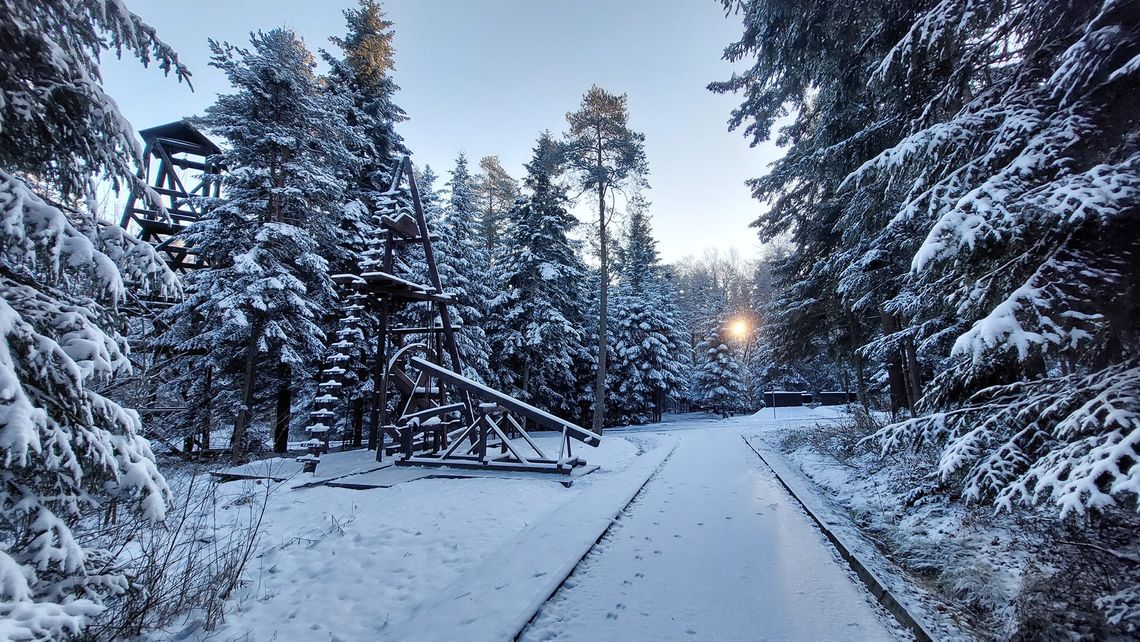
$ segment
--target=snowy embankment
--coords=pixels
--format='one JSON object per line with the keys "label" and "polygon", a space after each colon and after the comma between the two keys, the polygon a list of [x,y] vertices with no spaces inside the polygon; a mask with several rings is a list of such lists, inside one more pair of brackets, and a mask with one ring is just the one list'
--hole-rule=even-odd
{"label": "snowy embankment", "polygon": [[[234,601],[222,627],[211,635],[191,624],[174,637],[256,641],[276,639],[500,639],[513,636],[569,572],[671,450],[675,440],[658,434],[605,438],[599,448],[579,448],[589,462],[602,467],[565,488],[556,474],[544,479],[424,479],[366,491],[320,485],[304,487],[298,476],[276,484],[262,523],[264,534],[246,577],[247,582]],[[363,460],[349,466],[368,469]]]}
{"label": "snowy embankment", "polygon": [[[841,408],[776,409],[776,419],[768,409],[756,414],[746,438],[817,520],[850,552],[853,566],[864,566],[872,584],[876,583],[935,639],[974,639],[971,619],[948,603],[946,587],[931,583],[930,578],[909,573],[886,556],[908,555],[908,548],[923,549],[939,572],[975,575],[962,578],[957,589],[966,594],[970,584],[985,585],[994,596],[1012,595],[1015,589],[1008,585],[1019,576],[1015,563],[1021,556],[1005,548],[1011,533],[991,528],[980,534],[962,508],[938,503],[905,508],[907,484],[900,483],[896,466],[883,466],[871,452],[855,456],[833,452],[836,433],[850,430],[851,416]],[[937,550],[950,548],[980,537],[993,542],[985,552],[970,551],[965,554],[989,558],[973,560],[969,568],[954,570],[966,560],[936,557]],[[1007,573],[988,572],[986,562],[1003,563],[1011,565]]]}

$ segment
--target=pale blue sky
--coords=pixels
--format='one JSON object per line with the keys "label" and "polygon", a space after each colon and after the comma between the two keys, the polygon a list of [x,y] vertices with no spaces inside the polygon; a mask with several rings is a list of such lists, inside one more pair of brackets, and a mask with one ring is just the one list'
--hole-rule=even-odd
{"label": "pale blue sky", "polygon": [[[418,165],[429,164],[443,177],[462,149],[475,165],[483,155],[497,155],[517,179],[541,130],[564,131],[566,111],[576,109],[585,90],[595,82],[610,91],[628,93],[632,128],[645,133],[654,226],[666,262],[701,253],[707,248],[736,249],[745,257],[755,256],[759,242],[747,224],[759,214],[761,205],[751,198],[743,180],[760,174],[779,152],[771,145],[750,149],[741,134],[728,132],[725,123],[738,98],[708,93],[707,83],[729,77],[731,66],[720,59],[723,47],[740,35],[739,17],[725,15],[718,0],[391,0],[383,4],[395,25],[397,100],[411,118],[399,127]],[[312,50],[328,46],[327,36],[344,33],[343,8],[356,0],[321,2],[297,0],[200,0],[191,3],[166,0],[128,0],[128,6],[155,27],[192,70],[195,92],[133,62],[106,61],[106,87],[132,124],[140,129],[202,112],[228,84],[220,71],[208,66],[207,37],[246,45],[251,30],[288,26],[298,32]]]}

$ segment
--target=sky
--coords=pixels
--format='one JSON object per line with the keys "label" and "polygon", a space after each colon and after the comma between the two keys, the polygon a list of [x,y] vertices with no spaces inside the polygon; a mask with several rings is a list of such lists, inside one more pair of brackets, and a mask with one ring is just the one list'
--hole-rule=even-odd
{"label": "sky", "polygon": [[[653,223],[663,261],[671,262],[715,248],[723,253],[733,248],[745,258],[756,257],[760,245],[750,223],[764,207],[752,198],[744,180],[763,174],[780,152],[773,144],[752,147],[740,132],[727,132],[727,120],[739,97],[709,93],[707,83],[728,78],[734,67],[720,58],[725,46],[740,36],[739,16],[726,15],[719,0],[390,0],[383,3],[395,29],[397,102],[411,118],[398,127],[417,165],[429,164],[444,178],[461,150],[475,167],[482,156],[496,155],[511,175],[521,179],[538,135],[547,128],[558,135],[566,129],[565,114],[578,108],[583,94],[594,84],[629,97],[630,127],[645,134]],[[209,66],[208,38],[247,45],[250,31],[286,27],[295,30],[312,50],[330,48],[327,37],[345,32],[342,8],[356,5],[355,0],[199,0],[190,4],[168,0],[129,0],[128,7],[152,25],[191,70],[194,90],[132,60],[105,59],[105,86],[129,121],[139,129],[202,113],[220,94],[232,91],[221,71]],[[580,216],[589,216],[584,202],[578,209]]]}

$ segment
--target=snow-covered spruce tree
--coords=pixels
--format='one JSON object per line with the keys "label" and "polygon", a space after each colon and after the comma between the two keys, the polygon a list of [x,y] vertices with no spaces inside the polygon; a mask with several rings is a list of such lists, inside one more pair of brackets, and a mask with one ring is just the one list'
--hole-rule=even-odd
{"label": "snow-covered spruce tree", "polygon": [[584,301],[581,294],[585,286],[586,269],[569,234],[578,222],[567,209],[568,200],[564,188],[557,183],[560,149],[549,133],[544,133],[537,142],[532,160],[527,165],[526,192],[508,213],[504,239],[495,270],[500,293],[492,302],[487,328],[494,355],[493,364],[499,385],[509,392],[537,406],[566,418],[577,420],[579,395],[574,365],[589,358],[584,329],[585,318]]}
{"label": "snow-covered spruce tree", "polygon": [[[178,283],[151,247],[100,220],[82,198],[93,175],[132,182],[133,164],[141,155],[131,128],[101,86],[97,59],[107,44],[183,77],[188,75],[173,52],[156,38],[154,30],[117,2],[7,2],[0,14],[0,31],[7,49],[0,61],[0,333],[0,457],[0,635],[7,639],[57,639],[79,635],[108,595],[125,591],[128,580],[110,552],[86,537],[85,519],[120,506],[144,519],[162,520],[171,494],[156,467],[137,414],[98,392],[131,370],[126,341],[119,331],[126,320],[118,306],[131,288],[140,293],[177,297]],[[37,196],[17,173],[35,180],[36,185],[78,207],[62,207]]]}
{"label": "snow-covered spruce tree", "polygon": [[353,171],[345,177],[349,201],[342,209],[342,221],[336,238],[326,242],[322,238],[323,253],[330,261],[330,270],[333,274],[353,271],[367,240],[377,234],[371,214],[379,208],[379,201],[390,186],[399,162],[408,151],[394,126],[407,119],[402,109],[392,101],[398,88],[391,77],[394,61],[392,22],[385,18],[381,4],[371,0],[360,0],[360,8],[344,10],[348,30],[343,38],[330,39],[343,52],[340,58],[322,50],[322,56],[331,69],[321,81],[331,107],[337,109],[350,132],[346,139],[348,150],[356,160]]}
{"label": "snow-covered spruce tree", "polygon": [[393,100],[398,88],[391,75],[394,68],[393,23],[385,17],[382,4],[373,0],[360,0],[360,8],[344,10],[348,31],[344,37],[330,39],[343,53],[343,58],[337,58],[327,53],[322,54],[330,66],[326,87],[329,91],[345,98],[347,103],[346,122],[360,132],[360,143],[351,150],[362,161],[353,180],[353,187],[365,191],[364,195],[372,200],[368,206],[375,207],[375,195],[387,190],[398,162],[408,151],[401,136],[395,130],[395,125],[408,119],[406,114]]}
{"label": "snow-covered spruce tree", "polygon": [[293,32],[279,29],[251,35],[251,51],[212,42],[213,64],[225,73],[237,91],[218,98],[200,122],[228,142],[223,160],[229,171],[223,178],[225,198],[188,229],[184,237],[198,249],[209,266],[186,277],[188,299],[170,310],[167,340],[183,357],[187,378],[193,383],[209,368],[214,382],[213,409],[234,420],[231,442],[234,459],[242,459],[253,440],[247,433],[256,406],[271,384],[279,394],[288,394],[294,378],[312,380],[305,375],[321,361],[324,337],[319,324],[322,314],[333,304],[334,292],[317,239],[335,238],[344,191],[343,178],[354,165],[339,133],[347,131],[343,121],[320,89],[311,55]]}
{"label": "snow-covered spruce tree", "polygon": [[666,398],[680,391],[687,379],[691,346],[678,320],[679,314],[673,287],[660,264],[647,210],[649,204],[639,193],[630,199],[627,227],[619,256],[619,283],[615,291],[613,313],[614,326],[611,359],[613,380],[609,392],[610,424],[636,424],[659,420]]}
{"label": "snow-covered spruce tree", "polygon": [[744,369],[719,328],[713,330],[695,349],[695,364],[691,379],[691,393],[696,402],[703,405],[705,409],[720,412],[727,412],[747,409],[748,393],[744,379]]}
{"label": "snow-covered spruce tree", "polygon": [[140,437],[140,416],[98,393],[97,387],[131,371],[126,340],[116,329],[123,319],[116,305],[127,296],[125,277],[146,274],[141,290],[172,297],[178,294],[177,281],[151,248],[81,212],[66,213],[33,194],[21,180],[0,169],[0,330],[3,334],[0,355],[0,453],[4,461],[0,509],[0,628],[10,639],[55,639],[79,633],[88,617],[99,612],[104,596],[125,590],[128,582],[110,553],[83,539],[81,519],[118,503],[135,510],[148,520],[162,520],[170,495],[146,440]]}
{"label": "snow-covered spruce tree", "polygon": [[1068,5],[1045,2],[1002,3],[977,11],[970,3],[946,1],[922,13],[873,71],[880,84],[908,84],[932,63],[951,69],[957,84],[926,95],[909,124],[910,134],[865,163],[846,183],[856,193],[879,191],[884,183],[911,184],[886,230],[918,219],[925,227],[925,239],[912,258],[913,284],[898,301],[934,326],[920,337],[924,349],[945,356],[921,403],[929,415],[885,428],[878,436],[886,449],[929,444],[941,449],[939,473],[944,481],[957,480],[970,500],[994,499],[1007,509],[1019,501],[1054,501],[1063,515],[1119,505],[1136,506],[1140,491],[1140,339],[1137,335],[1140,215],[1140,127],[1135,120],[1140,53],[1140,5],[1111,1]]}
{"label": "snow-covered spruce tree", "polygon": [[[753,189],[776,203],[761,229],[791,230],[797,249],[787,318],[774,324],[785,329],[844,323],[842,312],[855,313],[855,329],[865,329],[871,305],[883,315],[883,341],[864,336],[865,352],[909,371],[901,385],[923,417],[889,428],[879,435],[886,447],[927,446],[942,450],[941,476],[964,486],[967,497],[1011,506],[1018,500],[1054,500],[1065,514],[1137,500],[1137,422],[1135,309],[1138,133],[1130,112],[1135,106],[1140,39],[1135,2],[1090,3],[933,1],[908,4],[885,2],[754,3],[744,7],[745,37],[725,53],[729,58],[757,57],[753,70],[713,89],[750,92],[732,123],[750,119],[749,132],[762,139],[788,106],[798,109],[798,120],[781,134],[790,151]],[[922,372],[939,373],[924,385]],[[815,309],[839,299],[839,307]]]}
{"label": "snow-covered spruce tree", "polygon": [[[394,69],[393,23],[385,17],[382,5],[372,0],[360,0],[358,8],[343,10],[347,28],[344,36],[329,38],[340,51],[338,56],[324,50],[320,52],[330,71],[320,79],[326,97],[339,112],[350,133],[346,139],[348,150],[356,161],[354,168],[345,174],[347,203],[341,208],[341,220],[334,239],[318,239],[321,254],[328,260],[330,274],[353,273],[360,269],[362,255],[378,237],[379,229],[376,218],[402,157],[409,153],[395,127],[408,117],[393,101],[398,88],[391,76]],[[346,404],[339,420],[355,440],[361,429],[363,413],[373,387],[370,364],[375,347],[359,336],[352,339],[338,335],[338,353],[348,355],[350,360],[337,364],[346,369],[338,395]],[[378,313],[370,305],[350,312],[358,320],[353,324],[366,336],[379,327]],[[326,310],[326,321],[346,317],[344,306],[356,300],[357,293],[342,289],[340,305],[334,310]],[[326,333],[348,332],[326,322]],[[402,200],[407,198],[406,192],[396,196]]]}
{"label": "snow-covered spruce tree", "polygon": [[102,175],[114,181],[135,182],[134,171],[142,153],[129,124],[103,90],[98,57],[108,47],[120,56],[126,51],[146,65],[154,62],[163,71],[189,81],[189,73],[171,48],[157,38],[156,31],[131,12],[119,0],[94,0],[83,2],[72,0],[17,0],[5,2],[0,13],[0,32],[5,50],[0,63],[0,168],[32,177],[66,196],[82,193],[93,175]]}
{"label": "snow-covered spruce tree", "polygon": [[[920,8],[935,2],[906,3],[897,0],[770,2],[741,3],[726,0],[725,9],[739,9],[745,27],[741,39],[725,49],[726,60],[755,60],[748,70],[709,87],[716,92],[740,91],[746,96],[729,121],[732,128],[742,127],[754,144],[773,138],[788,150],[766,175],[750,181],[754,196],[772,205],[754,224],[766,242],[786,238],[796,250],[774,260],[776,282],[781,291],[766,316],[765,332],[775,360],[787,364],[819,358],[819,347],[834,346],[837,332],[852,338],[838,346],[857,371],[868,374],[881,362],[892,380],[896,408],[910,407],[920,394],[915,385],[921,378],[917,358],[905,359],[900,349],[913,343],[912,319],[887,304],[907,276],[907,237],[880,238],[873,222],[889,215],[893,193],[841,194],[839,186],[862,162],[905,135],[906,115],[915,110],[912,96],[891,86],[871,86],[870,76],[875,65],[908,29]],[[856,349],[883,333],[898,336],[864,356]],[[776,122],[790,112],[796,117],[774,133]],[[928,77],[944,73],[940,68],[930,68]]]}
{"label": "snow-covered spruce tree", "polygon": [[490,349],[484,328],[487,307],[493,296],[490,275],[490,262],[483,242],[478,232],[479,215],[472,188],[472,180],[465,155],[460,152],[448,184],[450,192],[444,219],[436,231],[441,238],[434,248],[443,289],[457,300],[450,308],[453,324],[463,326],[457,333],[457,341],[465,375],[483,382],[494,383],[489,363]]}

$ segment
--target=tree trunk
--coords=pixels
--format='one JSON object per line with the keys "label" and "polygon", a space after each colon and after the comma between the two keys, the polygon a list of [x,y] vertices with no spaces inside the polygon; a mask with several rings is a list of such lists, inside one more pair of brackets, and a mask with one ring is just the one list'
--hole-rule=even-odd
{"label": "tree trunk", "polygon": [[257,346],[263,328],[257,323],[251,330],[247,351],[242,387],[242,404],[235,422],[233,432],[231,436],[231,454],[234,461],[239,464],[244,458],[245,454],[245,437],[248,426],[251,420],[253,398],[255,369],[257,353]]}
{"label": "tree trunk", "polygon": [[903,345],[903,350],[908,377],[908,382],[912,392],[912,414],[917,406],[919,400],[922,396],[922,390],[921,375],[917,358],[916,351],[912,338],[907,338]]}
{"label": "tree trunk", "polygon": [[854,314],[849,312],[848,317],[849,329],[851,336],[852,358],[855,371],[857,394],[859,404],[866,408],[868,403],[863,360],[859,352],[861,346],[861,342],[858,330],[859,326],[855,319]]}
{"label": "tree trunk", "polygon": [[354,448],[361,448],[363,436],[364,399],[358,398],[353,401],[352,408],[352,436],[351,443]]}
{"label": "tree trunk", "polygon": [[212,366],[207,366],[204,375],[204,388],[203,421],[200,436],[199,450],[205,451],[210,448],[211,437],[212,407]]}
{"label": "tree trunk", "polygon": [[608,257],[604,198],[605,194],[605,185],[599,185],[598,197],[599,205],[599,244],[600,264],[598,342],[598,363],[594,391],[594,410],[592,426],[595,433],[601,434],[603,429],[605,410],[605,384],[607,360],[607,315],[608,293]]}
{"label": "tree trunk", "polygon": [[274,453],[286,453],[288,448],[289,427],[291,416],[291,368],[285,364],[280,364],[279,369],[280,381],[276,399],[274,437]]}
{"label": "tree trunk", "polygon": [[[905,372],[903,357],[900,351],[893,351],[887,355],[886,367],[888,375],[888,380],[891,397],[891,407],[893,415],[904,407],[908,408],[913,416],[914,412],[910,389]],[[883,331],[885,335],[894,334],[898,329],[896,321],[893,316],[886,312],[881,312]]]}

